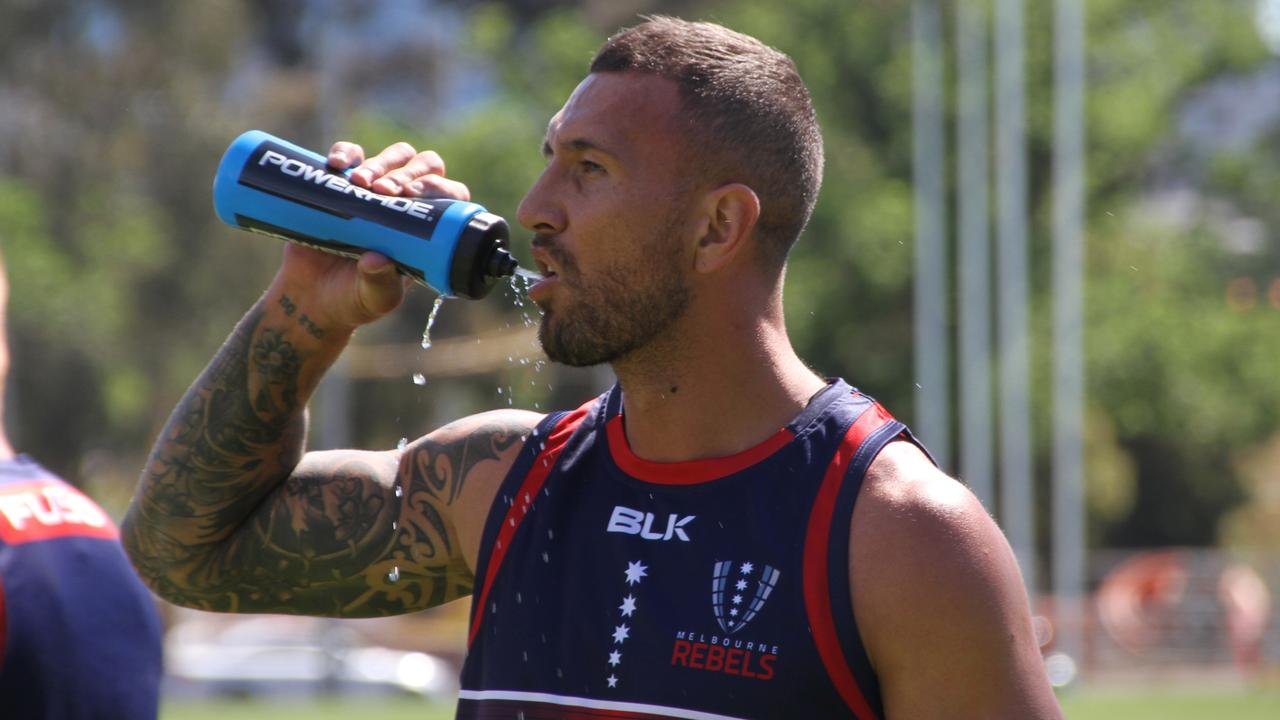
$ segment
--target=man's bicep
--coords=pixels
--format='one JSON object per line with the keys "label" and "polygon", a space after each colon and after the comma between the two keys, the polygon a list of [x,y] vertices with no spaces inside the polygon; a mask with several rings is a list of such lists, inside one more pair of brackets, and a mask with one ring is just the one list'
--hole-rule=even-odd
{"label": "man's bicep", "polygon": [[[887,717],[935,718],[962,717],[1056,718],[1061,716],[1045,674],[1031,626],[1028,602],[1014,556],[999,528],[969,491],[953,480],[909,461],[903,466],[911,469],[860,500],[856,512],[852,571],[858,624],[878,674]],[[861,520],[869,534],[855,529]]]}
{"label": "man's bicep", "polygon": [[279,487],[263,499],[237,531],[200,559],[191,569],[190,587],[199,588],[185,604],[236,612],[279,612],[333,616],[385,615],[412,610],[420,601],[419,583],[405,583],[397,588],[392,565],[400,538],[405,537],[399,517],[402,510],[397,494],[399,467],[397,452],[337,451],[308,452]]}
{"label": "man's bicep", "polygon": [[395,452],[340,451],[309,452],[282,486],[257,508],[248,522],[209,561],[201,587],[220,587],[224,603],[236,603],[240,611],[283,612],[350,617],[393,615],[435,606],[471,593],[473,561],[464,538],[480,533],[473,525],[482,522],[497,485],[518,452],[529,426],[527,418],[481,415],[446,426]]}

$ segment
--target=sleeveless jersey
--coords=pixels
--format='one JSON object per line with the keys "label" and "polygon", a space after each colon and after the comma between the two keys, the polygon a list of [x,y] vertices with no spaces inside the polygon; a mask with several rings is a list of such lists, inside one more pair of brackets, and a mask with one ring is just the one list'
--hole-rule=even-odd
{"label": "sleeveless jersey", "polygon": [[872,400],[837,379],[820,392],[796,419],[760,445],[730,457],[679,463],[654,463],[633,455],[624,434],[621,390],[617,386],[574,412],[549,415],[530,438],[499,491],[483,534],[457,717],[461,720],[489,718],[690,718],[702,720],[744,718],[882,718],[878,684],[855,625],[849,581],[849,538],[853,506],[867,467],[887,442],[910,433]]}
{"label": "sleeveless jersey", "polygon": [[118,530],[103,510],[87,496],[23,456],[11,461],[0,461],[0,718],[62,720],[85,718],[153,719],[157,716],[161,661],[161,624],[150,593],[138,579],[118,541]]}

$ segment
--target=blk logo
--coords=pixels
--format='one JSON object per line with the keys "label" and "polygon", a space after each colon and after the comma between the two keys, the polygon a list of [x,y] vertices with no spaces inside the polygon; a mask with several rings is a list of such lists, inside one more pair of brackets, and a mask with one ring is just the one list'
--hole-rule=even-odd
{"label": "blk logo", "polygon": [[607,527],[607,532],[637,535],[646,540],[668,541],[674,537],[684,542],[691,541],[684,528],[696,518],[692,515],[681,516],[675,513],[669,514],[665,521],[665,529],[655,529],[655,524],[662,527],[654,514],[615,505]]}

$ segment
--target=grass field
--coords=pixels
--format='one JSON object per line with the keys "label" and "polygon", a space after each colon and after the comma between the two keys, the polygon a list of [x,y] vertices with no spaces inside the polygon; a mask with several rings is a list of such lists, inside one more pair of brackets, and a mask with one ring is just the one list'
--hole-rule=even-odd
{"label": "grass field", "polygon": [[[1280,690],[1241,692],[1203,692],[1172,690],[1168,691],[1121,692],[1117,691],[1066,694],[1062,699],[1065,716],[1071,720],[1275,720],[1280,717]],[[160,716],[161,720],[445,720],[453,717],[452,705],[427,704],[417,699],[378,699],[287,702],[245,701],[178,702],[165,703]]]}

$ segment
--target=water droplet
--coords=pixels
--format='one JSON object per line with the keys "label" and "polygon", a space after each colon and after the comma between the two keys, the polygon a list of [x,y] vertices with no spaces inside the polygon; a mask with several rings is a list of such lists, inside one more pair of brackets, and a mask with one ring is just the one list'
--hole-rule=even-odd
{"label": "water droplet", "polygon": [[403,490],[402,486],[397,484],[394,489],[395,497],[399,498],[403,496]]}
{"label": "water droplet", "polygon": [[407,446],[408,442],[407,437],[403,437],[398,440],[397,446],[397,450],[403,450]]}
{"label": "water droplet", "polygon": [[414,373],[412,377],[414,385],[425,385],[427,381],[423,373]]}
{"label": "water droplet", "polygon": [[544,562],[545,563],[549,563],[549,553],[545,551],[542,554],[542,558]]}
{"label": "water droplet", "polygon": [[421,344],[422,349],[427,349],[431,347],[431,343],[430,333],[444,299],[444,295],[438,295],[435,299],[424,329]]}
{"label": "water droplet", "polygon": [[548,536],[549,540],[554,538],[553,530],[549,529],[548,530]]}
{"label": "water droplet", "polygon": [[387,577],[388,581],[394,583],[399,581],[400,577],[400,571],[398,567],[393,567],[392,571],[388,573]]}
{"label": "water droplet", "polygon": [[391,527],[393,531],[397,529],[398,527],[398,522],[396,521],[392,521],[391,526]]}
{"label": "water droplet", "polygon": [[562,668],[557,667],[559,668],[556,669],[556,674],[558,678],[563,678],[563,673]]}
{"label": "water droplet", "polygon": [[516,600],[518,604],[522,604],[522,595],[519,591],[516,594]]}
{"label": "water droplet", "polygon": [[[528,654],[525,650],[522,654],[524,662],[528,663]],[[521,712],[519,717],[523,718],[523,712]]]}
{"label": "water droplet", "polygon": [[503,394],[503,388],[499,387],[497,389],[498,394],[501,395]]}

